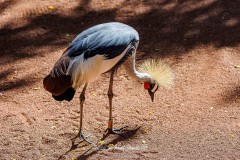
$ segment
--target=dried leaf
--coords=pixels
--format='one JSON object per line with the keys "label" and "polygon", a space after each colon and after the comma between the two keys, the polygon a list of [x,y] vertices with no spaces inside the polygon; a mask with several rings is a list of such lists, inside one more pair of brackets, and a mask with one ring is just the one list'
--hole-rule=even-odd
{"label": "dried leaf", "polygon": [[146,129],[142,131],[144,132],[142,133],[148,133],[150,131]]}
{"label": "dried leaf", "polygon": [[155,112],[148,112],[148,115],[151,115]]}
{"label": "dried leaf", "polygon": [[112,144],[109,144],[108,147],[114,147],[116,145]]}
{"label": "dried leaf", "polygon": [[33,89],[36,90],[40,90],[42,88],[38,87],[34,87]]}
{"label": "dried leaf", "polygon": [[97,143],[100,145],[103,145],[104,143],[105,142],[101,140]]}
{"label": "dried leaf", "polygon": [[49,10],[53,11],[54,9],[54,7],[50,5],[49,8]]}

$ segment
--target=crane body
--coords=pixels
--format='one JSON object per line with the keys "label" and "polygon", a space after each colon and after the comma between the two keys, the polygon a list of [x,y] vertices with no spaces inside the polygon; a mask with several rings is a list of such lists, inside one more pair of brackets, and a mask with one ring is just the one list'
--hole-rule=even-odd
{"label": "crane body", "polygon": [[88,29],[79,34],[73,41],[54,66],[52,70],[48,76],[44,80],[45,87],[48,91],[52,93],[54,98],[57,100],[66,100],[70,101],[73,97],[75,90],[85,83],[93,81],[103,73],[109,72],[113,70],[123,63],[132,53],[131,50],[134,46],[136,50],[139,39],[138,32],[131,27],[121,23],[113,22],[111,23],[101,24]]}
{"label": "crane body", "polygon": [[74,96],[75,92],[80,86],[84,85],[83,90],[80,96],[80,129],[78,135],[86,141],[89,142],[82,132],[83,104],[85,100],[85,93],[88,83],[94,80],[102,74],[110,72],[110,80],[108,92],[109,104],[109,119],[107,131],[109,133],[114,133],[119,134],[119,131],[123,128],[117,129],[113,129],[112,106],[113,91],[112,93],[114,71],[121,65],[123,65],[128,74],[136,79],[144,82],[144,86],[148,91],[153,101],[154,94],[157,89],[159,84],[154,80],[150,74],[142,72],[138,72],[135,67],[135,56],[139,41],[139,36],[137,31],[128,25],[116,22],[111,22],[94,26],[82,32],[74,39],[70,45],[64,52],[60,58],[55,64],[49,74],[44,79],[43,84],[45,89],[50,92],[55,100],[62,101],[64,100],[71,101]]}

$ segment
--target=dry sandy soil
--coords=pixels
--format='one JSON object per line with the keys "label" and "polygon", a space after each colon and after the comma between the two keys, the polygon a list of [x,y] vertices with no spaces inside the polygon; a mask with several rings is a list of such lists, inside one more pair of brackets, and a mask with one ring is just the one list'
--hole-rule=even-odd
{"label": "dry sandy soil", "polygon": [[[49,0],[0,0],[0,127],[0,160],[72,160],[76,159],[103,160],[123,159],[128,160],[136,159],[161,160],[194,159],[221,159],[240,160],[240,65],[240,4],[238,0],[142,0]],[[175,84],[171,91],[161,88],[157,93],[153,104],[150,99],[147,92],[143,89],[143,85],[131,79],[126,75],[124,70],[119,70],[114,82],[114,124],[117,128],[126,124],[130,127],[124,131],[125,138],[114,135],[110,135],[96,146],[89,145],[78,139],[70,141],[77,134],[79,125],[79,99],[80,89],[71,102],[56,102],[42,87],[42,80],[74,37],[83,30],[96,24],[112,21],[119,21],[130,25],[139,31],[140,37],[137,59],[138,64],[149,58],[160,58],[171,66],[175,74]],[[96,142],[100,141],[107,126],[108,116],[108,104],[107,91],[109,80],[109,75],[104,75],[88,86],[84,110],[84,134],[92,133],[90,140]]]}

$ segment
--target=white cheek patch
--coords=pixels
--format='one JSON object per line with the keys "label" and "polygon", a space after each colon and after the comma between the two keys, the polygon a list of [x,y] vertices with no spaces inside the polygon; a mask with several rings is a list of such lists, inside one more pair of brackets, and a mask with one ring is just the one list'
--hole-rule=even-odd
{"label": "white cheek patch", "polygon": [[157,91],[158,87],[155,82],[153,89],[152,87],[151,92],[153,92]]}

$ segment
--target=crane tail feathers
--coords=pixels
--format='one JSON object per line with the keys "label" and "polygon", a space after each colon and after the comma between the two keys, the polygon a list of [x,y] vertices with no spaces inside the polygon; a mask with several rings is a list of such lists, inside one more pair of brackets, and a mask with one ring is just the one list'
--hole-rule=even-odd
{"label": "crane tail feathers", "polygon": [[57,96],[53,95],[52,96],[55,100],[60,101],[66,100],[67,101],[71,101],[72,100],[74,96],[76,91],[71,87],[69,88],[64,92],[60,95]]}

